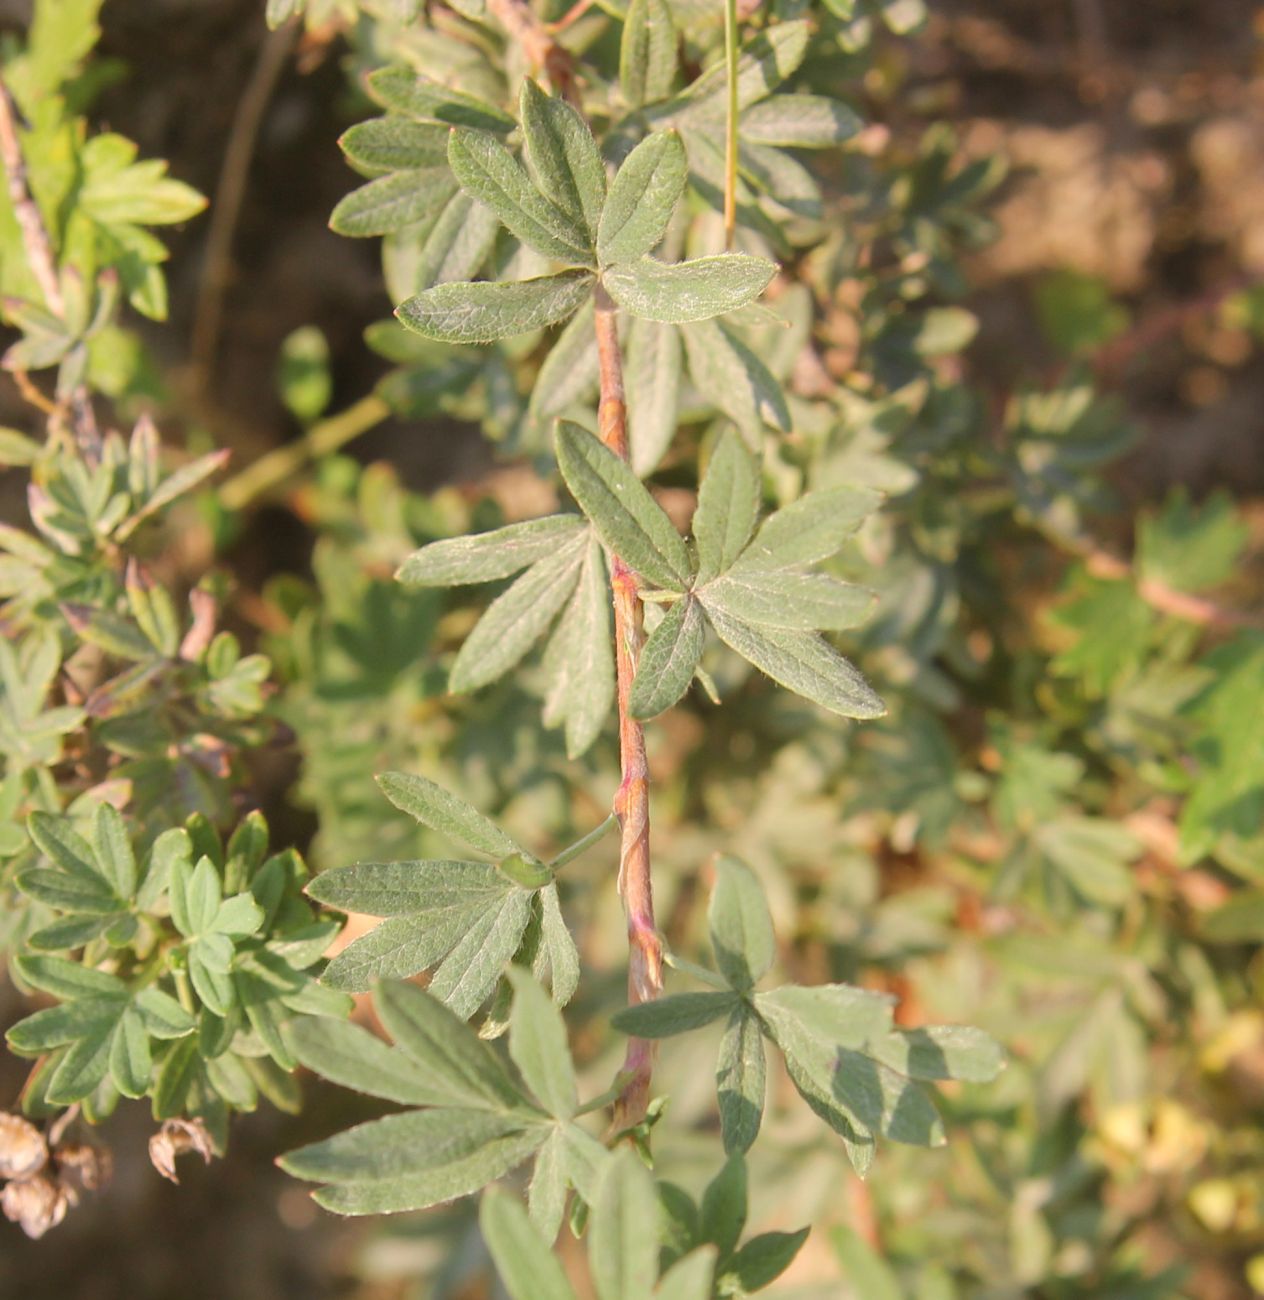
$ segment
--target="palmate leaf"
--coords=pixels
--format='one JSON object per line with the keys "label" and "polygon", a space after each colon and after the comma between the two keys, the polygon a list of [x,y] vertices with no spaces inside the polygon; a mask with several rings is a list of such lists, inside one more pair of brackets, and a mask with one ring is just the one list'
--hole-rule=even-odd
{"label": "palmate leaf", "polygon": [[628,705],[630,716],[640,719],[652,718],[674,705],[689,687],[702,655],[705,638],[705,628],[700,603],[690,595],[668,607],[662,620],[650,635],[642,649]]}
{"label": "palmate leaf", "polygon": [[728,572],[711,582],[699,593],[709,609],[717,608],[730,617],[759,627],[802,631],[850,629],[866,621],[877,603],[877,594],[869,589],[817,573],[773,572],[742,569]]}
{"label": "palmate leaf", "polygon": [[535,563],[556,553],[560,546],[584,529],[584,521],[577,515],[554,515],[514,524],[485,533],[441,540],[422,547],[407,558],[396,573],[397,579],[408,586],[448,586],[482,583],[508,577]]}
{"label": "palmate leaf", "polygon": [[731,1012],[719,1049],[716,1078],[718,1103],[725,1154],[745,1152],[753,1143],[761,1126],[766,1086],[766,1057],[761,1020],[744,1006],[738,1006]]}
{"label": "palmate leaf", "polygon": [[336,205],[330,219],[330,226],[337,234],[359,238],[381,236],[414,224],[441,210],[457,190],[446,165],[397,171],[375,178],[346,196]]}
{"label": "palmate leaf", "polygon": [[563,1122],[574,1117],[578,1104],[575,1075],[567,1039],[566,1027],[560,1012],[537,982],[519,968],[510,968],[508,974],[515,994],[509,1029],[509,1053],[531,1092],[551,1115]]}
{"label": "palmate leaf", "polygon": [[881,494],[871,489],[841,487],[812,491],[772,515],[763,522],[755,538],[737,562],[736,568],[770,571],[803,568],[836,554],[862,523],[882,502]]}
{"label": "palmate leaf", "polygon": [[483,1196],[480,1205],[479,1226],[503,1284],[512,1300],[574,1300],[574,1293],[558,1260],[516,1198],[500,1188],[491,1188]]}
{"label": "palmate leaf", "polygon": [[743,113],[740,124],[740,139],[758,144],[807,148],[824,148],[840,144],[858,133],[863,126],[862,120],[847,104],[826,97],[804,94],[779,94],[761,101]]}
{"label": "palmate leaf", "polygon": [[658,1199],[653,1180],[638,1156],[625,1145],[606,1167],[592,1209],[588,1243],[589,1265],[599,1300],[650,1300],[658,1272],[659,1235],[657,1228],[659,1218]]}
{"label": "palmate leaf", "polygon": [[718,968],[731,987],[740,992],[748,992],[770,968],[777,955],[772,921],[762,887],[750,868],[736,859],[721,857],[715,864],[716,880],[709,907],[708,922],[713,950]]}
{"label": "palmate leaf", "polygon": [[456,192],[448,201],[427,235],[416,261],[415,278],[409,287],[418,292],[446,283],[473,280],[484,267],[493,252],[500,223],[493,213],[464,192]]}
{"label": "palmate leaf", "polygon": [[594,281],[590,271],[571,270],[527,280],[508,282],[458,282],[437,285],[403,302],[394,313],[405,326],[427,337],[451,343],[486,343],[556,324],[570,316],[590,297]]}
{"label": "palmate leaf", "polygon": [[691,376],[700,393],[717,408],[733,420],[752,449],[758,448],[765,426],[784,432],[790,431],[790,415],[781,387],[763,362],[735,333],[718,321],[701,320],[685,326],[682,330]]}
{"label": "palmate leaf", "polygon": [[631,322],[625,366],[630,454],[632,467],[638,475],[644,477],[653,471],[670,445],[677,429],[682,366],[682,345],[679,329],[669,324],[635,319]]}
{"label": "palmate leaf", "polygon": [[404,66],[394,66],[373,71],[367,78],[368,91],[376,101],[387,108],[422,121],[441,123],[450,127],[471,127],[507,135],[518,126],[511,116],[495,106],[445,85]]}
{"label": "palmate leaf", "polygon": [[646,257],[609,266],[602,271],[602,283],[616,303],[634,316],[661,322],[680,323],[704,320],[735,310],[759,298],[777,270],[775,264],[763,258],[733,253],[699,258],[669,265]]}
{"label": "palmate leaf", "polygon": [[698,553],[697,584],[705,584],[731,568],[746,547],[754,531],[759,509],[760,483],[757,464],[731,432],[726,432],[716,445],[703,476],[692,524],[692,529]]}
{"label": "palmate leaf", "polygon": [[350,162],[368,175],[398,171],[443,167],[446,163],[449,130],[438,123],[419,122],[400,116],[389,116],[358,123],[347,130],[337,142]]}

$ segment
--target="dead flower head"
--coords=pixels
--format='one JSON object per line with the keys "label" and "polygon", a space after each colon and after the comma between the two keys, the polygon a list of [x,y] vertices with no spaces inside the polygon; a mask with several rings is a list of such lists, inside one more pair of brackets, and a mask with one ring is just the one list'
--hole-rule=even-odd
{"label": "dead flower head", "polygon": [[189,1152],[195,1152],[203,1157],[204,1162],[209,1163],[214,1153],[211,1137],[202,1120],[167,1119],[149,1141],[149,1153],[152,1164],[161,1175],[174,1183],[180,1182],[175,1167],[176,1157]]}
{"label": "dead flower head", "polygon": [[69,1207],[75,1200],[74,1193],[46,1173],[21,1181],[8,1182],[0,1194],[0,1207],[10,1221],[18,1223],[29,1237],[37,1239],[62,1221]]}
{"label": "dead flower head", "polygon": [[0,1178],[20,1181],[32,1177],[44,1167],[48,1159],[48,1150],[44,1135],[24,1117],[0,1112]]}

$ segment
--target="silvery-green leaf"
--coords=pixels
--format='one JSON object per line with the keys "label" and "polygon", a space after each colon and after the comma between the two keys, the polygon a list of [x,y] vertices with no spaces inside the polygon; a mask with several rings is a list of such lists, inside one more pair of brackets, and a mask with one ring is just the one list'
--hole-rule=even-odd
{"label": "silvery-green leaf", "polygon": [[540,953],[548,962],[548,977],[553,998],[559,1006],[564,1006],[570,1001],[578,985],[579,975],[579,958],[575,944],[561,912],[556,883],[552,884],[539,891],[541,902],[541,940]]}
{"label": "silvery-green leaf", "polygon": [[465,800],[419,775],[396,772],[378,774],[376,779],[386,798],[396,807],[432,829],[464,841],[481,852],[497,860],[523,851],[520,845]]}
{"label": "silvery-green leaf", "polygon": [[352,126],[340,137],[338,143],[350,162],[369,174],[438,167],[446,164],[448,128],[436,123],[424,123],[400,116],[389,116],[369,120]]}
{"label": "silvery-green leaf", "polygon": [[841,487],[810,492],[765,520],[754,540],[739,559],[738,567],[766,570],[802,568],[832,556],[855,533],[861,522],[881,504],[881,494],[871,489]]}
{"label": "silvery-green leaf", "polygon": [[594,327],[593,303],[591,299],[581,307],[552,345],[535,379],[529,405],[529,415],[546,426],[555,418],[574,406],[589,400],[596,394],[599,381],[597,348]]}
{"label": "silvery-green leaf", "polygon": [[804,630],[846,630],[864,622],[872,612],[878,596],[871,590],[824,575],[740,568],[727,573],[706,585],[704,598],[708,606],[716,605],[733,618],[761,627]]}
{"label": "silvery-green leaf", "polygon": [[631,463],[635,472],[643,477],[652,472],[670,445],[677,428],[682,355],[680,332],[675,326],[635,318],[631,323],[625,366],[628,430]]}
{"label": "silvery-green leaf", "polygon": [[663,618],[647,639],[641,653],[628,705],[632,718],[647,719],[656,716],[676,703],[689,687],[703,651],[705,627],[699,603],[690,595],[668,607]]}
{"label": "silvery-green leaf", "polygon": [[509,1031],[509,1053],[531,1091],[549,1113],[558,1119],[569,1120],[575,1114],[578,1104],[575,1078],[565,1024],[557,1007],[536,981],[520,968],[511,966],[507,973],[514,990],[514,999]]}
{"label": "silvery-green leaf", "polygon": [[669,265],[647,257],[605,268],[601,281],[613,299],[632,315],[663,322],[680,323],[703,320],[732,311],[758,298],[777,270],[775,264],[765,259],[742,254],[721,254]]}
{"label": "silvery-green leaf", "polygon": [[502,972],[517,951],[531,916],[532,893],[515,887],[477,918],[444,959],[435,972],[428,987],[432,994],[446,1003],[459,1015],[468,1019],[493,991]]}
{"label": "silvery-green leaf", "polygon": [[368,991],[378,979],[408,978],[432,967],[451,950],[487,910],[486,902],[472,898],[467,904],[457,907],[389,918],[368,933],[357,938],[333,958],[321,977],[323,985],[351,993]]}
{"label": "silvery-green leaf", "polygon": [[631,262],[650,252],[661,241],[687,181],[688,163],[684,146],[675,130],[652,133],[635,147],[621,165],[612,183],[601,216],[597,234],[597,252],[600,264]]}
{"label": "silvery-green leaf", "polygon": [[734,618],[720,606],[707,603],[704,591],[702,597],[709,621],[724,642],[780,685],[846,718],[869,719],[883,716],[887,709],[853,665],[822,639],[814,634],[773,628],[758,628]]}
{"label": "silvery-green leaf", "polygon": [[407,67],[395,66],[376,70],[367,77],[369,90],[374,99],[385,107],[421,120],[443,123],[448,126],[473,127],[508,134],[518,125],[510,115],[486,102],[448,87]]}
{"label": "silvery-green leaf", "polygon": [[525,1129],[519,1121],[481,1111],[450,1108],[404,1112],[362,1124],[283,1156],[278,1163],[295,1177],[334,1185],[315,1195],[318,1202],[335,1212],[347,1214],[386,1213],[421,1208],[476,1191],[520,1163],[547,1136],[546,1128]]}
{"label": "silvery-green leaf", "polygon": [[295,1019],[286,1028],[288,1040],[300,1063],[330,1081],[368,1095],[408,1105],[443,1105],[452,1103],[452,1089],[434,1085],[418,1071],[416,1063],[398,1048],[390,1046],[368,1030],[354,1023],[325,1017],[302,1016]]}
{"label": "silvery-green leaf", "polygon": [[972,1082],[990,1082],[1005,1065],[1005,1052],[996,1040],[981,1030],[967,1026],[941,1025],[907,1030],[897,1030],[867,1046],[867,1053],[903,1075],[922,1080],[941,1080],[954,1079]]}
{"label": "silvery-green leaf", "polygon": [[527,1212],[512,1194],[498,1187],[492,1187],[482,1196],[479,1214],[479,1226],[500,1278],[511,1300],[574,1300],[574,1293],[557,1258],[551,1248],[551,1241],[544,1240]]}
{"label": "silvery-green leaf", "polygon": [[453,174],[463,189],[492,211],[516,238],[543,255],[571,265],[590,265],[592,261],[591,240],[581,223],[540,193],[516,159],[496,135],[486,131],[458,128],[451,133],[447,157]]}
{"label": "silvery-green leaf", "polygon": [[420,221],[442,209],[457,189],[446,166],[393,172],[370,181],[346,196],[335,206],[328,223],[336,233],[351,237],[368,237],[384,235]]}
{"label": "silvery-green leaf", "polygon": [[630,0],[625,17],[620,47],[619,78],[622,97],[627,107],[635,109],[646,103],[662,99],[669,91],[676,73],[678,39],[668,0]]}
{"label": "silvery-green leaf", "polygon": [[493,1049],[481,1039],[451,1009],[429,993],[411,984],[389,981],[378,986],[373,997],[381,1020],[398,1048],[410,1058],[415,1072],[428,1089],[446,1098],[446,1103],[501,1112],[519,1110],[527,1103]]}
{"label": "silvery-green leaf", "polygon": [[625,1008],[615,1013],[611,1020],[613,1027],[631,1036],[646,1038],[660,1038],[671,1037],[703,1026],[729,1013],[739,1003],[734,993],[714,991],[674,994]]}
{"label": "silvery-green leaf", "polygon": [[753,457],[732,432],[725,431],[713,450],[700,485],[697,507],[692,520],[692,530],[698,553],[697,584],[706,584],[732,566],[751,538],[758,514],[760,491],[759,467]]}
{"label": "silvery-green leaf", "polygon": [[555,553],[586,526],[579,515],[553,515],[510,525],[488,532],[441,540],[422,547],[405,560],[396,573],[397,580],[411,586],[450,586],[481,583],[505,578]]}
{"label": "silvery-green leaf", "polygon": [[818,222],[823,217],[823,198],[821,188],[812,173],[794,157],[785,151],[774,147],[743,142],[739,154],[739,167],[767,208],[771,204],[770,214],[776,222],[782,221],[783,214]]}
{"label": "silvery-green leaf", "polygon": [[732,987],[741,992],[748,992],[768,970],[775,959],[776,944],[772,921],[762,886],[750,868],[735,858],[721,857],[716,864],[716,884],[711,897],[708,913],[709,931],[717,966]]}
{"label": "silvery-green leaf", "polygon": [[459,191],[452,195],[428,233],[418,255],[412,285],[415,291],[422,291],[439,284],[473,280],[484,266],[493,251],[500,224],[494,213],[466,193]]}
{"label": "silvery-green leaf", "polygon": [[806,94],[780,94],[763,100],[743,113],[740,122],[741,140],[766,145],[811,148],[823,148],[839,144],[855,135],[863,126],[861,119],[848,105],[828,97]]}
{"label": "silvery-green leaf", "polygon": [[611,597],[604,558],[596,536],[591,536],[571,601],[554,631],[545,653],[545,668],[551,682],[545,699],[544,720],[547,726],[564,725],[569,758],[579,758],[596,739],[609,716],[615,693],[615,670],[612,635]]}
{"label": "silvery-green leaf", "polygon": [[535,563],[489,606],[459,651],[450,675],[449,689],[454,692],[470,691],[495,680],[515,665],[541,637],[574,591],[587,548],[587,536],[581,535],[559,545],[554,554]]}
{"label": "silvery-green leaf", "polygon": [[555,434],[559,466],[569,489],[604,541],[633,571],[664,589],[683,592],[687,587],[690,569],[689,555],[679,534],[632,469],[589,432],[569,422],[561,421]]}
{"label": "silvery-green leaf", "polygon": [[138,1012],[129,1006],[119,1019],[110,1048],[109,1073],[114,1085],[124,1097],[139,1098],[145,1096],[151,1082],[153,1061],[148,1037]]}
{"label": "silvery-green leaf", "polygon": [[585,119],[563,99],[548,97],[531,78],[523,80],[520,98],[520,110],[527,166],[538,189],[567,214],[577,227],[587,231],[589,245],[594,241],[606,194],[606,173],[600,152]]}
{"label": "silvery-green leaf", "polygon": [[[760,33],[740,54],[737,77],[737,98],[740,110],[764,98],[799,67],[807,51],[811,27],[805,19],[777,24]],[[692,126],[709,127],[723,120],[727,106],[728,85],[724,60],[717,60],[681,94],[658,107],[652,115],[656,120],[665,118]]]}
{"label": "silvery-green leaf", "polygon": [[766,1077],[766,1055],[760,1021],[746,1006],[737,1006],[731,1013],[722,1038],[718,1056],[716,1081],[724,1148],[727,1153],[747,1151],[753,1143],[761,1125],[765,1099]]}
{"label": "silvery-green leaf", "polygon": [[567,1193],[567,1178],[564,1164],[565,1152],[564,1128],[557,1126],[536,1154],[532,1176],[528,1188],[528,1212],[530,1220],[541,1237],[550,1245],[555,1241],[565,1213]]}
{"label": "silvery-green leaf", "polygon": [[423,912],[440,912],[465,906],[479,899],[490,905],[505,891],[505,882],[494,866],[480,862],[448,861],[397,861],[385,863],[360,863],[323,872],[309,884],[307,891],[310,896],[334,908],[381,917],[399,916]]}
{"label": "silvery-green leaf", "polygon": [[[794,1232],[771,1232],[761,1234],[747,1241],[725,1266],[725,1273],[734,1276],[745,1293],[753,1293],[765,1288],[778,1278],[791,1264],[809,1235],[809,1228],[804,1228]],[[883,1300],[876,1291],[861,1288],[866,1300]],[[896,1300],[902,1300],[902,1295],[897,1293]]]}
{"label": "silvery-green leaf", "polygon": [[396,310],[396,316],[408,327],[430,338],[453,343],[485,343],[538,329],[565,320],[592,295],[593,276],[585,270],[573,270],[521,281],[499,282],[460,282],[437,285],[405,301]]}
{"label": "silvery-green leaf", "polygon": [[658,1229],[659,1212],[656,1191],[649,1172],[633,1150],[625,1145],[608,1163],[600,1181],[590,1223],[588,1249],[590,1268],[599,1300],[650,1300],[658,1269],[659,1234]]}
{"label": "silvery-green leaf", "polygon": [[833,1095],[849,1113],[857,1115],[866,1127],[894,1141],[921,1146],[939,1146],[946,1140],[941,1120],[926,1090],[915,1082],[864,1053],[842,1047],[838,1053],[833,1085]]}
{"label": "silvery-green leaf", "polygon": [[718,321],[704,320],[688,324],[682,328],[691,377],[700,393],[718,409],[730,417],[742,432],[749,447],[758,448],[765,425],[787,433],[790,428],[790,415],[782,389],[767,367],[735,333]]}
{"label": "silvery-green leaf", "polygon": [[715,1247],[707,1245],[698,1248],[674,1263],[662,1277],[654,1293],[655,1300],[710,1300],[713,1293],[713,1280],[717,1257]]}

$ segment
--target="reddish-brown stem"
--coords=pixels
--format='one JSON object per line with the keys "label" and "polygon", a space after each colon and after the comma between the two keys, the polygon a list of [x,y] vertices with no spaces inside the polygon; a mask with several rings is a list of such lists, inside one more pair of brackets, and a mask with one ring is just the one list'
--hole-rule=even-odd
{"label": "reddish-brown stem", "polygon": [[[617,554],[611,561],[616,650],[618,715],[622,779],[612,806],[622,828],[618,887],[624,905],[629,941],[628,998],[632,1006],[656,998],[662,991],[662,945],[654,919],[649,836],[649,780],[643,727],[629,711],[629,698],[643,639],[643,610],[634,575]],[[600,286],[596,294],[595,326],[600,373],[599,435],[607,447],[624,460],[628,459],[627,421],[616,307]],[[653,1046],[648,1040],[630,1039],[624,1068],[625,1082],[615,1109],[615,1128],[624,1129],[638,1123],[646,1113],[654,1060]]]}
{"label": "reddish-brown stem", "polygon": [[570,53],[555,40],[551,31],[535,14],[525,0],[488,0],[488,8],[509,35],[524,51],[530,64],[545,76],[554,90],[578,108],[579,98]]}

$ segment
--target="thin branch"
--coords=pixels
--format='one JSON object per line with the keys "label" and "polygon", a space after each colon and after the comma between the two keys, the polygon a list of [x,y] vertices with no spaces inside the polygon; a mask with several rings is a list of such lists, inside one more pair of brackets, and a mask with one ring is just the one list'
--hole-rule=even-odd
{"label": "thin branch", "polygon": [[[616,651],[621,780],[613,805],[621,833],[618,887],[624,905],[629,941],[628,995],[631,1006],[655,999],[662,992],[662,943],[654,920],[649,833],[649,782],[643,726],[630,715],[629,698],[644,637],[643,610],[634,575],[618,555],[611,558]],[[626,461],[629,457],[625,398],[615,305],[600,286],[596,294],[595,326],[600,373],[599,434],[606,446]],[[623,1087],[615,1108],[615,1128],[625,1129],[641,1121],[647,1109],[655,1053],[652,1042],[633,1037],[628,1043]]]}
{"label": "thin branch", "polygon": [[553,89],[578,108],[579,98],[571,54],[556,41],[550,28],[537,17],[525,0],[487,0],[487,7],[509,35],[512,41],[521,46],[530,64],[545,76]]}
{"label": "thin branch", "polygon": [[561,18],[547,25],[547,30],[553,34],[557,34],[567,29],[581,18],[592,6],[595,0],[577,0]]}
{"label": "thin branch", "polygon": [[0,153],[6,173],[8,194],[22,234],[28,264],[38,283],[49,310],[58,317],[64,317],[65,310],[52,243],[38,207],[30,193],[26,166],[18,133],[18,112],[8,87],[0,76]]}
{"label": "thin branch", "polygon": [[249,169],[264,115],[302,26],[293,21],[269,33],[262,42],[252,75],[237,105],[214,196],[203,266],[200,292],[196,304],[190,349],[195,383],[203,391],[211,382],[223,315],[224,301],[232,271],[232,245],[244,198]]}
{"label": "thin branch", "polygon": [[336,451],[389,416],[390,408],[384,400],[371,393],[346,409],[312,426],[301,439],[273,450],[247,466],[224,483],[219,492],[220,503],[228,510],[240,510],[255,500],[271,493],[295,475],[309,462]]}
{"label": "thin branch", "polygon": [[737,0],[724,0],[725,53],[727,90],[725,183],[724,190],[724,228],[726,249],[732,250],[736,229],[736,197],[738,150],[738,118],[739,114],[738,77],[739,54]]}

